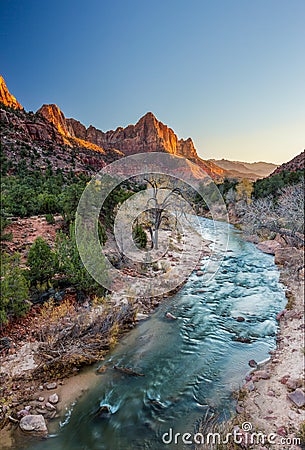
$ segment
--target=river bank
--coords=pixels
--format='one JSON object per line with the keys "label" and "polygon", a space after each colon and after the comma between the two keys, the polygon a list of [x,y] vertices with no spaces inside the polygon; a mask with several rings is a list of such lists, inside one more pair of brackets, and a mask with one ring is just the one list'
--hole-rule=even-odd
{"label": "river bank", "polygon": [[[271,443],[273,448],[297,450],[305,447],[305,405],[304,382],[304,262],[303,249],[298,250],[293,247],[274,246],[272,251],[269,243],[257,245],[269,253],[275,254],[275,261],[280,271],[280,280],[286,287],[287,306],[277,316],[279,327],[277,337],[277,346],[275,351],[270,352],[271,358],[263,365],[255,369],[246,377],[246,381],[238,394],[238,400],[236,408],[237,416],[226,425],[227,428],[233,428],[244,435],[244,443],[247,433],[240,427],[244,423],[251,423],[248,435],[253,431],[263,433],[267,436],[271,436],[271,442],[259,443],[247,447],[260,450],[268,448]],[[250,361],[250,365],[255,366],[254,361]]]}

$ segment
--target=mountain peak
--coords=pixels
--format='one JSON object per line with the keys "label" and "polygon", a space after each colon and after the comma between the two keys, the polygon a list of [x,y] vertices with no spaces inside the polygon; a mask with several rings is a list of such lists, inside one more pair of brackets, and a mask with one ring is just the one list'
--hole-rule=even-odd
{"label": "mountain peak", "polygon": [[4,78],[0,75],[0,102],[4,104],[6,106],[16,109],[23,109],[22,105],[18,102],[14,96],[10,93],[6,85]]}
{"label": "mountain peak", "polygon": [[66,120],[64,114],[56,104],[43,104],[42,106],[37,112],[47,119],[49,122],[53,123],[58,131],[62,134],[68,137],[70,137],[71,136],[67,126]]}

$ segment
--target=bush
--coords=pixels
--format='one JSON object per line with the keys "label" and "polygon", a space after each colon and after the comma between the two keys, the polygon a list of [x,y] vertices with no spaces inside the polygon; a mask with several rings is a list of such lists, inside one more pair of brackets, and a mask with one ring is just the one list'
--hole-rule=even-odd
{"label": "bush", "polygon": [[[64,234],[61,230],[56,237],[56,250],[59,272],[65,274],[73,285],[80,290],[83,290],[88,293],[95,293],[102,296],[105,292],[105,289],[94,280],[84,266],[79,255],[75,235],[75,228],[74,223],[70,223],[70,228],[69,235]],[[84,237],[84,245],[88,245],[86,240]],[[107,276],[106,269],[105,270],[105,276]],[[93,256],[94,252],[92,252]]]}
{"label": "bush", "polygon": [[133,231],[133,239],[138,247],[141,248],[146,248],[147,244],[147,237],[146,233],[143,228],[141,224],[136,224]]}
{"label": "bush", "polygon": [[50,247],[44,239],[40,237],[38,237],[30,248],[27,259],[27,263],[30,269],[28,276],[32,284],[43,283],[49,281],[53,277],[56,272],[57,266],[57,258],[55,252],[52,251]]}
{"label": "bush", "polygon": [[46,216],[45,217],[48,224],[55,224],[55,219],[53,214],[46,214]]}
{"label": "bush", "polygon": [[1,286],[0,309],[0,326],[8,322],[11,317],[18,317],[24,315],[29,309],[29,303],[27,302],[29,295],[28,282],[25,277],[23,271],[19,266],[20,258],[18,254],[11,256],[5,254],[1,254]]}

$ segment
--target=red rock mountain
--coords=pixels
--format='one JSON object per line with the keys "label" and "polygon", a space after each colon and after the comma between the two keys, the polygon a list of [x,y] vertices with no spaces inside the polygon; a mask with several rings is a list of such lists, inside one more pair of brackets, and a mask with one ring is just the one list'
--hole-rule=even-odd
{"label": "red rock mountain", "polygon": [[294,172],[298,170],[304,170],[305,164],[305,150],[302,151],[302,152],[291,160],[283,164],[276,168],[277,169],[273,172],[272,172],[270,176],[280,173],[285,170],[285,171]]}
{"label": "red rock mountain", "polygon": [[56,105],[44,105],[36,112],[55,125],[58,131],[63,136],[71,143],[76,140],[88,148],[92,144],[105,151],[116,149],[124,155],[129,155],[144,152],[166,152],[174,155],[181,156],[189,159],[197,164],[209,174],[213,177],[221,177],[225,175],[225,171],[212,162],[199,159],[191,137],[186,140],[179,139],[172,129],[157,120],[153,113],[149,112],[142,117],[135,125],[129,125],[125,128],[119,127],[115,130],[104,132],[92,126],[86,127],[78,121],[72,118],[66,118]]}
{"label": "red rock mountain", "polygon": [[4,104],[5,106],[10,107],[16,109],[23,109],[22,105],[18,102],[14,96],[10,93],[7,87],[3,77],[0,74],[0,102]]}

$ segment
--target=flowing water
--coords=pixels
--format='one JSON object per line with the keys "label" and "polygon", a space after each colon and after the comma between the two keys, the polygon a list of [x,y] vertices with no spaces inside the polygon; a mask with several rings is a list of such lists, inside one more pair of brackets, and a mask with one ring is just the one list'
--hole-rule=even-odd
{"label": "flowing water", "polygon": [[[161,436],[171,428],[176,432],[193,433],[199,419],[206,414],[214,414],[221,418],[227,417],[235,405],[231,393],[241,385],[249,369],[248,360],[253,359],[260,362],[268,358],[268,352],[274,348],[277,328],[275,316],[285,305],[285,296],[273,258],[258,251],[254,245],[243,241],[238,231],[230,226],[228,249],[220,269],[214,278],[205,285],[195,273],[191,275],[184,287],[173,297],[164,301],[151,317],[127,334],[115,349],[102,364],[108,367],[104,373],[99,375],[98,382],[75,406],[69,418],[61,428],[58,434],[45,441],[25,447],[37,450],[111,450],[162,449],[183,448],[182,444],[164,445]],[[203,225],[203,234],[206,239],[215,240],[213,222],[206,219],[199,219]],[[129,367],[145,376],[135,377],[113,370],[114,365]],[[96,414],[101,405],[108,405],[112,414]],[[168,310],[178,318],[175,322],[164,317]],[[250,339],[250,344],[236,341],[237,337]],[[223,238],[218,236],[221,245],[225,246],[225,232]],[[242,322],[235,320],[239,315],[247,319]]]}

